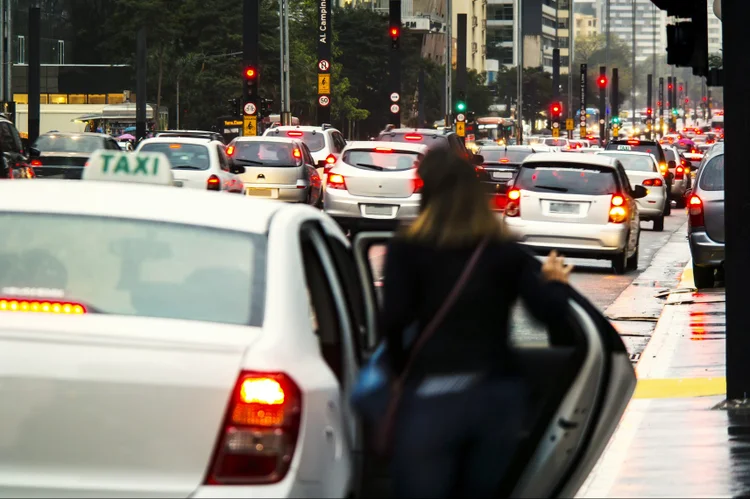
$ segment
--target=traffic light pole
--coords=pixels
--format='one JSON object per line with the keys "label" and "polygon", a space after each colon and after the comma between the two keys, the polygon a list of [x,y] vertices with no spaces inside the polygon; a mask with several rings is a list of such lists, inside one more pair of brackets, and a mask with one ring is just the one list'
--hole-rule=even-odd
{"label": "traffic light pole", "polygon": [[612,138],[615,139],[619,137],[620,124],[619,111],[619,71],[617,67],[612,69],[611,95],[610,99],[611,103],[611,113],[613,126],[612,129]]}
{"label": "traffic light pole", "polygon": [[259,134],[257,123],[259,102],[258,97],[259,81],[260,77],[259,62],[259,0],[243,0],[243,51],[244,73],[243,98],[242,102],[243,108],[243,136],[253,136]]}
{"label": "traffic light pole", "polygon": [[[318,0],[318,10],[317,52],[318,58],[317,63],[318,83],[317,120],[319,126],[331,122],[332,76],[332,59],[333,27],[331,9],[332,0]],[[287,4],[287,25],[286,34],[288,44],[288,0],[281,0]],[[288,120],[291,125],[291,113],[288,112]],[[291,96],[287,95],[287,107]]]}
{"label": "traffic light pole", "polygon": [[587,134],[587,122],[586,118],[587,114],[587,104],[586,100],[588,79],[587,74],[587,64],[580,64],[580,118],[579,116],[580,138],[583,139]]}
{"label": "traffic light pole", "polygon": [[647,139],[652,140],[654,136],[653,131],[653,101],[652,103],[653,95],[653,75],[648,73],[647,78]]}
{"label": "traffic light pole", "polygon": [[457,96],[454,110],[456,119],[456,133],[465,141],[466,114],[468,110],[466,99],[467,81],[466,53],[467,51],[467,14],[457,14],[457,51],[456,58],[457,62],[456,71],[456,76]]}
{"label": "traffic light pole", "polygon": [[[560,51],[558,48],[554,48],[552,52],[552,66],[553,70],[552,74],[553,106],[559,106],[560,96]],[[554,113],[550,118],[550,124],[552,131],[554,137],[559,137],[560,131],[560,118],[561,114]]]}
{"label": "traffic light pole", "polygon": [[663,128],[664,124],[664,78],[660,76],[659,81],[658,95],[659,103],[658,101],[659,113],[659,124],[658,135],[662,136],[664,132]]}
{"label": "traffic light pole", "polygon": [[[607,141],[606,126],[606,92],[607,88],[606,79],[606,66],[600,66],[599,87],[599,128],[600,142],[603,147]],[[601,84],[603,80],[603,84]]]}
{"label": "traffic light pole", "polygon": [[[401,0],[390,0],[389,5],[389,32],[391,40],[391,46],[389,64],[390,87],[391,91],[389,97],[389,106],[390,116],[389,123],[396,128],[400,127],[401,119],[401,102],[400,98],[401,90],[401,62],[400,37],[402,25],[401,18]],[[332,0],[320,0],[326,2],[328,2]]]}

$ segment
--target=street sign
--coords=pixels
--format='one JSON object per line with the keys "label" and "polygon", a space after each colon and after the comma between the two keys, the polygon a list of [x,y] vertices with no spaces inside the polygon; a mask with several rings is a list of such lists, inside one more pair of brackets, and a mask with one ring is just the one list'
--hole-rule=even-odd
{"label": "street sign", "polygon": [[586,136],[587,132],[587,129],[585,125],[581,125],[580,128],[580,136],[582,137]]}
{"label": "street sign", "polygon": [[463,137],[465,136],[465,122],[460,122],[460,121],[456,123],[456,132],[458,136]]}
{"label": "street sign", "polygon": [[243,136],[257,136],[257,117],[253,115],[254,116],[245,115],[243,123]]}
{"label": "street sign", "polygon": [[318,66],[319,70],[325,72],[329,70],[330,66],[330,64],[328,60],[323,59],[318,62]]}
{"label": "street sign", "polygon": [[614,131],[612,132],[614,137],[618,137],[619,133],[619,126],[615,125],[612,130]]}
{"label": "street sign", "polygon": [[575,124],[574,119],[570,118],[568,119],[566,119],[566,129],[567,131],[571,131],[574,130],[575,126]]}
{"label": "street sign", "polygon": [[466,121],[466,118],[464,114],[463,113],[459,113],[458,115],[457,113],[456,119],[457,121],[462,122]]}
{"label": "street sign", "polygon": [[330,80],[330,74],[318,74],[318,94],[328,95],[331,93]]}
{"label": "street sign", "polygon": [[559,128],[553,128],[552,131],[552,136],[557,138],[558,137],[560,136],[560,132]]}
{"label": "street sign", "polygon": [[390,112],[394,114],[399,113],[400,109],[399,105],[397,104],[392,104],[390,107]]}
{"label": "street sign", "polygon": [[552,128],[555,129],[559,129],[560,125],[558,122],[555,122],[552,124]]}
{"label": "street sign", "polygon": [[244,105],[244,113],[247,115],[255,115],[257,110],[256,106],[253,102],[249,102]]}
{"label": "street sign", "polygon": [[396,92],[394,92],[390,94],[390,100],[395,103],[399,101],[400,97],[400,95]]}
{"label": "street sign", "polygon": [[328,106],[330,103],[330,99],[329,97],[325,95],[321,95],[318,99],[318,102],[320,106]]}
{"label": "street sign", "polygon": [[601,125],[605,124],[605,120],[604,119],[600,119],[599,122],[600,126]]}

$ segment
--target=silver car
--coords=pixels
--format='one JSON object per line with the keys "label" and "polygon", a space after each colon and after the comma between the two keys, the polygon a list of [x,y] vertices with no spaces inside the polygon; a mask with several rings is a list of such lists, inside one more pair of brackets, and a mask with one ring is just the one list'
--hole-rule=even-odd
{"label": "silver car", "polygon": [[325,179],[324,211],[336,220],[344,230],[348,230],[353,234],[362,229],[394,230],[400,222],[412,220],[418,216],[421,196],[421,179],[417,176],[416,167],[427,151],[427,146],[417,143],[374,141],[349,142]]}
{"label": "silver car", "polygon": [[656,158],[651,154],[643,152],[619,151],[600,151],[598,155],[613,157],[621,161],[631,185],[643,185],[648,195],[637,200],[639,211],[640,221],[654,221],[654,231],[663,231],[665,211],[668,200],[666,181],[660,171]]}
{"label": "silver car", "polygon": [[637,269],[638,262],[640,229],[636,199],[646,197],[645,187],[638,185],[632,190],[621,163],[617,159],[598,155],[581,155],[557,153],[540,153],[529,156],[524,162],[508,193],[508,202],[504,214],[504,221],[508,229],[521,243],[537,253],[545,254],[554,249],[567,256],[610,260],[616,274]]}
{"label": "silver car", "polygon": [[699,170],[694,188],[688,200],[688,239],[693,261],[693,270],[696,287],[701,288],[712,288],[715,281],[715,271],[723,268],[725,257],[724,196],[724,152],[722,147],[711,155],[706,154],[706,159]]}
{"label": "silver car", "polygon": [[244,193],[249,196],[269,198],[289,202],[305,203],[315,205],[320,203],[322,192],[322,183],[309,150],[302,141],[284,138],[247,136],[234,139],[226,148],[233,165],[244,166],[245,172],[239,176],[244,185]]}
{"label": "silver car", "polygon": [[677,208],[684,208],[686,204],[686,196],[692,184],[691,170],[697,169],[697,166],[692,166],[690,161],[684,158],[678,149],[671,145],[663,145],[664,154],[668,162],[668,167],[674,178],[671,188],[671,198],[675,201]]}

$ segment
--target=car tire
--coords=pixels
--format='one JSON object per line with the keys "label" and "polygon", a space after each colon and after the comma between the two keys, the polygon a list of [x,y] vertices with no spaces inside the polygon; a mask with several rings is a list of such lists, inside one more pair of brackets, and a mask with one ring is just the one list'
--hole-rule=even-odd
{"label": "car tire", "polygon": [[696,288],[701,289],[712,288],[714,284],[715,280],[714,271],[716,270],[712,267],[703,267],[697,266],[693,263],[693,270],[694,280]]}
{"label": "car tire", "polygon": [[614,274],[619,275],[625,274],[627,270],[627,250],[622,250],[624,251],[618,253],[611,259],[612,267]]}
{"label": "car tire", "polygon": [[627,260],[626,266],[626,270],[631,271],[636,271],[638,268],[639,253],[640,241],[640,231],[637,239],[636,246],[634,254],[629,258]]}
{"label": "car tire", "polygon": [[659,232],[663,231],[664,229],[664,216],[660,216],[662,217],[655,218],[653,221],[653,230]]}

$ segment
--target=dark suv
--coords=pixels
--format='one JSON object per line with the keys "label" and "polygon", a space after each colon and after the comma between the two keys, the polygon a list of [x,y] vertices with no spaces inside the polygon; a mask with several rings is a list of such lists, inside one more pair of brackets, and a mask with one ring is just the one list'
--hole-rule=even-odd
{"label": "dark suv", "polygon": [[481,157],[472,153],[466,148],[463,140],[454,132],[449,130],[409,128],[410,129],[403,128],[382,131],[376,140],[380,141],[393,142],[424,144],[430,149],[438,147],[449,148],[455,151],[461,155],[471,160],[474,164],[481,165],[483,161]]}
{"label": "dark suv", "polygon": [[[667,183],[667,192],[671,193],[674,179],[674,175],[670,170],[670,166],[663,149],[658,141],[651,140],[629,139],[616,139],[608,142],[605,148],[607,150],[614,150],[640,152],[644,152],[652,154],[657,160],[661,172]],[[666,204],[664,215],[671,215],[671,201]],[[670,201],[673,199],[670,194]]]}
{"label": "dark suv", "polygon": [[40,135],[34,144],[30,149],[32,158],[32,165],[38,177],[42,178],[65,179],[81,179],[84,167],[92,154],[99,149],[121,151],[120,147],[112,137],[106,134],[86,132],[52,132]]}
{"label": "dark suv", "polygon": [[4,116],[0,115],[0,151],[2,151],[3,161],[0,170],[0,178],[31,178],[35,177],[33,167],[30,166],[28,148],[22,140],[14,124]]}

